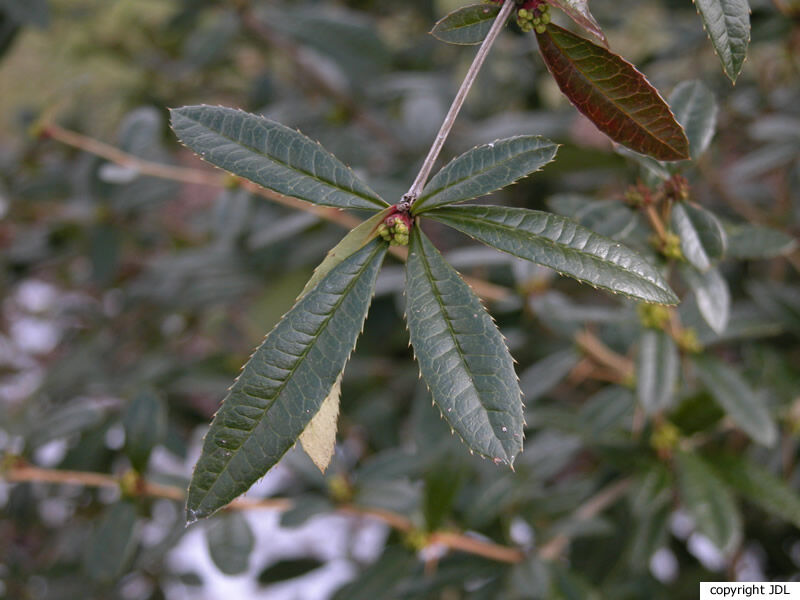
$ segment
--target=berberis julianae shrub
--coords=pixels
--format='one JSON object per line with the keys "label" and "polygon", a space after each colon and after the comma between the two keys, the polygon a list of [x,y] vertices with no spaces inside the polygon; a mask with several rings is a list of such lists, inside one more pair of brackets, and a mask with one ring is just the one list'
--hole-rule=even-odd
{"label": "berberis julianae shrub", "polygon": [[[684,161],[707,147],[713,122],[702,104],[704,88],[699,85],[675,92],[673,111],[639,71],[607,48],[606,40],[583,0],[525,1],[464,6],[437,23],[432,33],[444,42],[482,45],[416,180],[405,197],[386,201],[323,147],[300,133],[268,119],[225,107],[191,106],[172,110],[172,127],[182,142],[210,163],[281,194],[323,206],[370,211],[375,214],[347,235],[326,257],[295,304],[254,353],[231,388],[208,433],[190,485],[187,512],[190,521],[209,516],[252,486],[299,440],[320,469],[325,469],[333,452],[341,377],[366,318],[378,273],[391,246],[408,246],[406,269],[406,316],[410,338],[422,375],[443,418],[472,452],[511,467],[523,446],[523,404],[513,361],[501,334],[475,294],[425,235],[422,225],[428,219],[454,228],[485,244],[611,292],[641,301],[644,329],[636,387],[650,409],[657,410],[676,380],[678,349],[691,353],[698,345],[690,331],[671,328],[670,309],[655,307],[680,301],[667,283],[666,270],[678,262],[682,278],[698,295],[701,311],[715,331],[724,326],[728,314],[714,264],[725,253],[726,231],[713,215],[689,201],[686,187],[667,161]],[[534,30],[541,56],[560,89],[578,109],[615,142],[630,149],[657,172],[666,173],[664,184],[631,190],[628,201],[648,214],[663,263],[654,264],[628,247],[565,216],[527,209],[461,204],[500,189],[534,173],[556,158],[557,144],[536,135],[520,135],[479,146],[456,158],[428,180],[450,128],[489,50],[510,18],[525,32]],[[741,67],[747,13],[724,20],[722,33],[711,2],[696,2],[727,73],[734,78]],[[730,415],[757,440],[775,436],[769,417],[759,412],[746,414],[731,404]],[[736,377],[717,362],[697,361],[711,388],[735,388]],[[560,9],[598,40],[593,42],[550,22],[550,5]]]}

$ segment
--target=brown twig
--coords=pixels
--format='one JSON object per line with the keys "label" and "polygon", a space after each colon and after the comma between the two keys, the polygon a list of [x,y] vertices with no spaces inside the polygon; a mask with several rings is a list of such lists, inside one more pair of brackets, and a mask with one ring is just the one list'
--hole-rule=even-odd
{"label": "brown twig", "polygon": [[[10,466],[2,473],[2,478],[11,483],[33,482],[101,488],[121,488],[123,479],[99,473],[51,470],[18,463]],[[516,549],[477,539],[464,534],[453,532],[434,532],[429,537],[429,542],[443,545],[451,549],[481,556],[502,562],[517,562],[522,559],[523,553]],[[337,508],[338,512],[359,517],[366,517],[376,519],[401,532],[412,532],[415,528],[413,522],[405,516],[387,510],[346,504]],[[141,497],[162,498],[183,502],[185,498],[184,491],[180,488],[152,483],[140,478],[128,492]],[[238,498],[227,506],[226,510],[249,510],[268,509],[282,511],[290,509],[293,505],[293,500],[284,498],[253,499],[249,498]]]}
{"label": "brown twig", "polygon": [[619,375],[619,383],[629,381],[634,377],[635,371],[634,363],[630,359],[615,352],[602,342],[600,339],[590,332],[584,330],[575,335],[575,340],[578,345],[585,354],[599,364],[608,367]]}
{"label": "brown twig", "polygon": [[[625,479],[610,485],[591,498],[576,511],[575,516],[581,522],[595,517],[623,496],[631,484],[631,480]],[[550,540],[541,547],[538,554],[542,560],[551,561],[558,559],[569,545],[570,539],[567,535],[561,534]]]}
{"label": "brown twig", "polygon": [[[41,127],[46,136],[72,147],[88,152],[121,166],[135,170],[140,174],[189,184],[223,187],[229,184],[231,176],[221,171],[171,166],[145,160],[96,139],[65,129],[54,123],[47,123]],[[361,223],[359,219],[336,208],[317,206],[304,201],[277,193],[246,180],[234,178],[237,184],[255,194],[286,207],[313,214],[322,219],[351,229]],[[464,277],[479,296],[488,301],[503,301],[511,297],[512,293],[510,289],[475,278]],[[396,257],[405,263],[407,253],[406,249],[401,247],[393,247],[389,250]]]}

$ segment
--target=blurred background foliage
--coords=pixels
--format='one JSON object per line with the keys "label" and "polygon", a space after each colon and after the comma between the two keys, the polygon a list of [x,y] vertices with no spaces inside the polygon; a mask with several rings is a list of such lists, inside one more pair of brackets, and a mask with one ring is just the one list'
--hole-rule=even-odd
{"label": "blurred background foliage", "polygon": [[[729,227],[729,252],[718,268],[732,297],[730,321],[719,333],[704,324],[695,294],[675,278],[683,302],[677,314],[705,351],[682,353],[672,380],[652,383],[660,398],[655,409],[636,400],[645,334],[635,305],[480,246],[432,224],[426,230],[460,272],[497,285],[487,301],[517,360],[526,402],[527,440],[514,473],[468,455],[443,424],[418,378],[402,319],[402,270],[397,261],[384,270],[363,336],[344,377],[338,451],[325,477],[295,449],[249,495],[290,499],[292,508],[234,511],[184,530],[180,502],[164,497],[185,486],[207,424],[242,363],[295,299],[313,268],[346,230],[318,215],[279,205],[236,185],[204,185],[157,178],[98,157],[64,130],[105,142],[147,162],[209,170],[175,141],[166,124],[166,107],[204,103],[241,107],[298,128],[357,170],[383,197],[399,199],[410,183],[475,51],[440,43],[427,34],[436,19],[462,4],[456,0],[422,1],[0,0],[0,448],[7,481],[0,481],[0,598],[130,598],[439,598],[695,598],[700,580],[796,579],[800,573],[798,432],[800,428],[800,258],[792,243],[800,222],[800,12],[795,2],[751,0],[753,33],[748,61],[735,88],[728,84],[689,0],[593,0],[592,9],[614,50],[636,64],[666,96],[682,81],[700,80],[713,92],[719,109],[716,135],[705,155],[684,170],[694,199]],[[446,159],[480,143],[516,134],[542,134],[564,145],[547,170],[493,197],[491,201],[564,213],[655,256],[644,219],[623,202],[630,185],[658,185],[655,166],[619,153],[562,98],[535,51],[535,40],[512,28],[498,40],[445,150]],[[431,532],[462,532],[512,549],[501,561],[428,543]],[[84,485],[12,481],[27,470],[30,480],[56,469],[110,476]],[[353,513],[353,504],[402,516],[405,532]],[[754,410],[773,434],[753,435],[747,410]],[[730,233],[745,222],[774,228],[738,237]]]}

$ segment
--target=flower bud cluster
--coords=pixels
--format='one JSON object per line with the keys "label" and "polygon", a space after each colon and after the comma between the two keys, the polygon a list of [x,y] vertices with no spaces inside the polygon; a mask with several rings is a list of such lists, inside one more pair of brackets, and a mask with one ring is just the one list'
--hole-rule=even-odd
{"label": "flower bud cluster", "polygon": [[542,3],[533,8],[520,8],[517,12],[517,23],[522,31],[527,32],[534,30],[538,33],[544,33],[546,27],[550,22],[550,8],[548,4]]}
{"label": "flower bud cluster", "polygon": [[407,246],[409,242],[409,236],[412,225],[411,217],[405,212],[397,212],[389,215],[379,226],[377,230],[378,234],[391,245]]}

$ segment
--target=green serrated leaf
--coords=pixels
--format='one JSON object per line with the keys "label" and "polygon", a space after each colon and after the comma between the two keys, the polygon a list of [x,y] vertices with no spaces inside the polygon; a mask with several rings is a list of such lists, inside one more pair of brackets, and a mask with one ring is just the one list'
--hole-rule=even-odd
{"label": "green serrated leaf", "polygon": [[429,181],[418,200],[414,203],[413,214],[419,214],[437,207],[473,199],[493,192],[539,170],[554,159],[559,145],[539,136],[518,136],[497,141],[474,148],[456,158],[441,170]]}
{"label": "green serrated leaf", "polygon": [[146,468],[152,450],[166,438],[168,422],[166,405],[161,397],[151,390],[142,390],[130,404],[123,418],[123,424],[125,431],[125,451],[133,466],[138,472],[143,472]]}
{"label": "green serrated leaf", "polygon": [[206,529],[206,541],[210,557],[219,570],[226,575],[236,575],[246,572],[249,567],[250,557],[255,545],[255,539],[249,524],[244,516],[240,512],[230,511],[215,518]]}
{"label": "green serrated leaf", "polygon": [[715,458],[712,463],[719,476],[723,478],[726,482],[749,501],[759,506],[769,514],[785,520],[791,523],[796,527],[800,527],[800,495],[786,482],[773,474],[761,465],[743,456],[724,455]]}
{"label": "green serrated leaf", "polygon": [[678,298],[655,268],[639,255],[622,244],[594,233],[566,218],[544,212],[518,208],[467,205],[458,207],[442,207],[425,215],[457,229],[481,242],[513,255],[547,266],[576,279],[613,292],[654,303],[675,304]]}
{"label": "green serrated leaf", "polygon": [[700,80],[683,81],[676,86],[669,98],[669,104],[675,115],[676,120],[682,125],[689,141],[691,158],[698,159],[707,149],[715,132],[717,121],[718,107],[713,92],[706,87]]}
{"label": "green serrated leaf", "polygon": [[726,255],[732,258],[744,260],[770,258],[788,254],[797,248],[797,240],[791,236],[777,230],[759,225],[748,224],[726,225],[725,226],[728,243]]}
{"label": "green serrated leaf", "polygon": [[462,7],[450,13],[438,21],[430,33],[438,39],[447,43],[465,45],[473,45],[482,43],[489,31],[500,10],[500,6],[483,3]]}
{"label": "green serrated leaf", "polygon": [[387,250],[385,242],[373,241],[334,268],[285,315],[246,364],[219,410],[204,441],[203,450],[194,471],[187,501],[187,521],[191,522],[210,515],[245,491],[271,468],[296,441],[321,406],[342,371],[365,320],[379,269]]}
{"label": "green serrated leaf", "polygon": [[678,452],[675,456],[675,464],[680,492],[684,505],[695,521],[696,527],[712,541],[719,550],[725,554],[729,554],[737,548],[742,538],[742,520],[734,498],[727,486],[699,456],[685,452]]}
{"label": "green serrated leaf", "polygon": [[445,260],[419,228],[415,227],[412,233],[406,270],[407,319],[410,337],[422,374],[442,415],[472,451],[497,462],[511,465],[522,448],[523,422],[521,394],[511,358],[503,338],[492,319],[471,289]]}
{"label": "green serrated leaf", "polygon": [[668,409],[672,404],[675,398],[674,394],[679,368],[679,356],[676,344],[668,334],[660,330],[646,329],[640,338],[636,367],[636,393],[638,401],[648,414],[654,414]]}
{"label": "green serrated leaf", "polygon": [[604,48],[551,23],[544,32],[537,35],[541,55],[561,90],[573,104],[603,132],[613,140],[633,150],[660,160],[671,161],[689,159],[689,143],[683,130],[664,101],[643,75],[628,62]]}
{"label": "green serrated leaf", "polygon": [[573,21],[585,30],[596,37],[607,47],[608,43],[605,35],[600,26],[590,11],[588,5],[588,0],[547,0],[548,4],[560,9],[566,13]]}
{"label": "green serrated leaf", "polygon": [[721,62],[724,70],[731,81],[735,82],[741,70],[745,59],[750,38],[750,9],[748,0],[694,0],[697,9],[703,21],[704,27]]}
{"label": "green serrated leaf", "polygon": [[212,164],[276,192],[316,204],[341,208],[382,209],[388,205],[346,166],[318,144],[295,130],[262,117],[231,108],[200,105],[171,109],[171,125],[176,134],[185,145]]}
{"label": "green serrated leaf", "polygon": [[727,240],[723,226],[713,214],[698,206],[688,203],[680,203],[674,205],[671,212],[671,223],[675,232],[680,238],[681,249],[686,260],[698,270],[704,272],[711,268],[712,264],[720,260],[725,253]]}
{"label": "green serrated leaf", "polygon": [[121,501],[107,508],[92,532],[86,544],[83,559],[83,565],[85,570],[93,580],[104,582],[111,582],[117,579],[125,570],[132,560],[138,544],[137,533],[137,527],[138,519],[134,505],[126,501]]}
{"label": "green serrated leaf", "polygon": [[610,238],[621,239],[633,230],[637,221],[637,214],[625,205],[615,200],[600,200],[575,194],[558,194],[547,199],[547,207],[554,212],[570,218],[596,233]]}
{"label": "green serrated leaf", "polygon": [[705,273],[701,273],[692,266],[683,264],[680,270],[682,276],[694,293],[696,302],[702,317],[715,333],[722,334],[725,330],[729,321],[731,300],[730,291],[727,283],[717,268],[709,268]]}
{"label": "green serrated leaf", "polygon": [[720,361],[709,356],[694,356],[693,362],[700,379],[708,389],[714,399],[743,431],[760,444],[771,446],[776,442],[778,434],[777,425],[764,402],[764,398],[756,393],[737,371]]}

